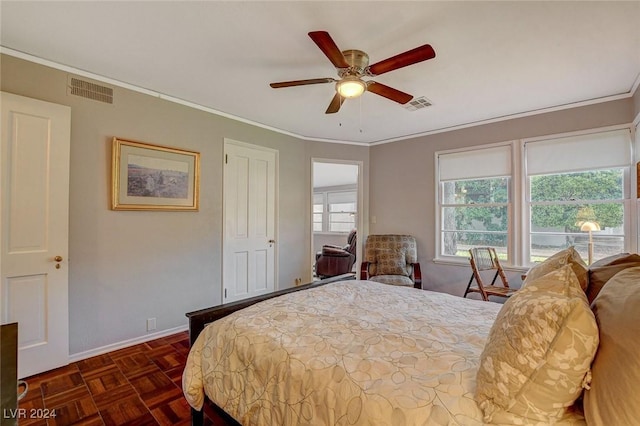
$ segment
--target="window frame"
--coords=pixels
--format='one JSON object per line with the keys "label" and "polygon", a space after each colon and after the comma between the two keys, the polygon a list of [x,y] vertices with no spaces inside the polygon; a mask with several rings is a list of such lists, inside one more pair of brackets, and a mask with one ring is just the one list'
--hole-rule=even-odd
{"label": "window frame", "polygon": [[[620,166],[597,169],[593,169],[581,170],[585,172],[603,170],[622,169],[622,198],[598,200],[588,199],[583,200],[547,201],[531,201],[531,184],[530,177],[539,175],[528,175],[524,178],[526,190],[524,194],[523,201],[527,215],[525,219],[527,232],[527,237],[523,241],[523,252],[522,265],[529,266],[535,263],[530,261],[532,254],[531,246],[533,234],[542,235],[542,232],[532,232],[531,226],[533,207],[545,205],[559,205],[566,206],[573,205],[577,206],[584,205],[608,204],[613,203],[622,205],[623,216],[622,223],[622,234],[613,234],[614,237],[623,236],[623,252],[632,250],[631,248],[634,244],[629,237],[632,219],[632,215],[631,208],[632,204],[630,194],[631,166]],[[570,235],[570,233],[565,233],[559,232],[555,235]],[[599,238],[595,233],[593,237],[595,242]],[[583,260],[587,263],[587,257],[583,256]],[[563,173],[552,173],[551,175],[557,175]]]}
{"label": "window frame", "polygon": [[[353,213],[353,228],[357,227],[357,223],[358,195],[357,189],[335,189],[337,190],[315,191],[313,193],[313,199],[312,208],[316,205],[315,198],[317,196],[321,196],[323,205],[322,218],[322,230],[320,231],[313,230],[313,233],[318,234],[347,234],[351,231],[331,231],[331,215],[338,213]],[[353,193],[353,202],[355,206],[355,210],[350,212],[331,212],[331,204],[340,204],[338,203],[331,203],[330,200],[332,194],[339,194],[342,193]],[[312,218],[312,227],[316,223]],[[312,211],[312,215],[316,214],[318,213]]]}
{"label": "window frame", "polygon": [[[316,233],[323,232],[325,228],[326,208],[326,193],[322,192],[316,192],[312,194],[312,232]],[[320,214],[321,218],[320,225],[321,229],[318,231],[315,230],[315,223],[319,223],[314,220],[316,214]],[[322,208],[322,212],[315,212],[315,206],[319,204]],[[321,198],[320,204],[316,202],[316,197]]]}
{"label": "window frame", "polygon": [[[496,207],[501,208],[505,208],[507,217],[506,231],[479,231],[460,229],[452,232],[465,232],[492,235],[505,235],[506,245],[506,259],[503,260],[506,265],[510,263],[511,244],[510,237],[513,234],[510,231],[513,221],[512,217],[513,211],[512,207],[513,201],[512,197],[513,191],[513,186],[512,177],[508,175],[502,175],[473,179],[469,179],[447,180],[439,182],[440,198],[439,212],[441,217],[444,210],[450,208],[470,208],[474,207],[487,208],[491,208]],[[448,183],[483,180],[498,179],[507,178],[507,200],[503,202],[471,203],[448,203],[444,202],[445,194],[443,190],[444,184]],[[444,229],[444,223],[441,222],[439,228],[440,237],[438,240],[441,244],[439,254],[443,257],[459,258],[462,256],[442,254],[445,235],[451,230]]]}
{"label": "window frame", "polygon": [[508,149],[510,152],[511,163],[510,168],[510,175],[506,174],[497,174],[493,176],[483,176],[482,178],[487,179],[506,176],[509,177],[507,209],[507,260],[501,262],[504,266],[508,266],[512,265],[515,254],[515,242],[514,233],[516,221],[514,217],[519,212],[515,205],[517,189],[520,185],[520,181],[516,173],[516,165],[513,159],[519,152],[515,141],[507,141],[498,143],[478,145],[457,149],[439,151],[435,152],[435,168],[436,174],[435,185],[436,207],[436,256],[434,260],[435,262],[458,264],[463,263],[468,264],[468,259],[460,256],[442,254],[443,246],[443,240],[444,230],[442,213],[444,207],[450,204],[444,204],[444,195],[442,192],[443,185],[441,184],[446,181],[458,181],[469,180],[469,178],[451,179],[440,180],[441,171],[440,168],[440,156],[451,154],[477,153],[482,150],[503,149]]}
{"label": "window frame", "polygon": [[[619,130],[626,130],[630,132],[631,162],[619,168],[623,168],[623,207],[624,251],[635,252],[639,244],[640,236],[632,237],[638,228],[638,215],[640,199],[636,199],[636,195],[633,190],[638,184],[636,169],[636,144],[640,144],[640,139],[631,124],[590,129],[583,131],[560,133],[531,138],[525,138],[498,143],[476,145],[459,149],[435,151],[435,195],[436,201],[435,222],[435,255],[434,262],[446,264],[468,264],[468,259],[463,257],[443,254],[443,223],[442,210],[445,205],[440,177],[440,169],[439,156],[452,153],[467,153],[471,155],[479,150],[507,145],[511,146],[510,202],[508,216],[508,231],[507,243],[508,261],[503,262],[503,266],[516,270],[525,270],[531,266],[530,260],[531,232],[531,208],[529,176],[526,169],[527,161],[525,147],[527,143],[568,137],[583,136]],[[596,170],[599,168],[590,168],[589,170]],[[600,167],[605,169],[614,167]]]}

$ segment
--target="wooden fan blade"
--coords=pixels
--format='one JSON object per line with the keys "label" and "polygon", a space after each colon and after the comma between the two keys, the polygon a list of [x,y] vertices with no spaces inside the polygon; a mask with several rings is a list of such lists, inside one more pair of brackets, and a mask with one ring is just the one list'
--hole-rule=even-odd
{"label": "wooden fan blade", "polygon": [[328,58],[336,68],[348,68],[349,64],[336,44],[327,31],[314,31],[307,33],[310,37]]}
{"label": "wooden fan blade", "polygon": [[410,101],[414,97],[411,95],[406,93],[385,85],[383,84],[371,81],[367,85],[367,91],[371,92],[397,102],[401,104],[405,104]]}
{"label": "wooden fan blade", "polygon": [[345,99],[341,97],[339,93],[336,92],[336,93],[331,102],[325,113],[328,114],[337,113],[339,110],[341,106]]}
{"label": "wooden fan blade", "polygon": [[371,75],[380,75],[387,72],[420,62],[434,58],[436,54],[433,48],[428,44],[416,48],[381,61],[369,66],[368,70]]}
{"label": "wooden fan blade", "polygon": [[279,88],[297,86],[314,84],[329,83],[337,81],[332,78],[319,78],[317,79],[312,79],[300,80],[281,82],[274,83],[270,83],[271,88]]}

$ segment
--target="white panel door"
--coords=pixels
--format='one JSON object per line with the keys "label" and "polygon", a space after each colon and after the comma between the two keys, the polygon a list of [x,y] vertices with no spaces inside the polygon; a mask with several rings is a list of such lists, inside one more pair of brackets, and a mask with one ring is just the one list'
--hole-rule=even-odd
{"label": "white panel door", "polygon": [[1,121],[0,228],[1,251],[0,256],[0,323],[18,322],[18,377],[25,377],[68,364],[69,347],[68,316],[68,226],[70,131],[70,108],[2,92],[1,97]]}
{"label": "white panel door", "polygon": [[276,268],[275,216],[277,152],[230,141],[225,141],[224,194],[224,236],[223,259],[223,301],[226,303],[274,291]]}

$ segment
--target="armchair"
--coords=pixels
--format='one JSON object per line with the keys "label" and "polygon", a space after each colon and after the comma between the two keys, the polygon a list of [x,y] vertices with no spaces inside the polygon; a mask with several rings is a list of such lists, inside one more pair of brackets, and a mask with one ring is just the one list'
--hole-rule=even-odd
{"label": "armchair", "polygon": [[316,254],[316,260],[315,271],[317,276],[321,278],[326,278],[351,272],[356,259],[357,233],[354,228],[348,235],[346,246],[324,245],[321,251]]}
{"label": "armchair", "polygon": [[360,279],[380,282],[395,285],[412,286],[416,288],[422,288],[422,281],[420,265],[417,260],[417,246],[415,238],[409,235],[369,235],[365,243],[364,256],[360,271]]}

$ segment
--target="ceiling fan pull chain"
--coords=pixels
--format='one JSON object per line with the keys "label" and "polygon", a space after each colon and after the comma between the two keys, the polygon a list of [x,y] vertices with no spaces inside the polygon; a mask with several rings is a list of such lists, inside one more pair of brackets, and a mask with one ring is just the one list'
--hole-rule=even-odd
{"label": "ceiling fan pull chain", "polygon": [[362,97],[360,97],[359,100],[359,132],[362,133],[363,133],[362,126]]}

